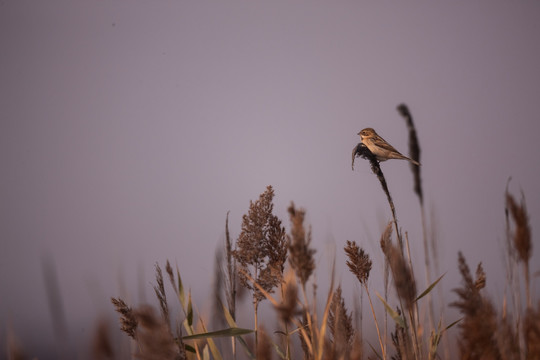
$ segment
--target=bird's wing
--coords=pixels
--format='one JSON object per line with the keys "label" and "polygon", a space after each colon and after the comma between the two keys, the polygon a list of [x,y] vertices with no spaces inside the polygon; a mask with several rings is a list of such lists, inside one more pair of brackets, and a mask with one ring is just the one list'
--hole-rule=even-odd
{"label": "bird's wing", "polygon": [[374,139],[375,145],[386,150],[391,151],[389,152],[394,152],[401,155],[401,153],[387,142],[381,137],[379,136],[378,138]]}

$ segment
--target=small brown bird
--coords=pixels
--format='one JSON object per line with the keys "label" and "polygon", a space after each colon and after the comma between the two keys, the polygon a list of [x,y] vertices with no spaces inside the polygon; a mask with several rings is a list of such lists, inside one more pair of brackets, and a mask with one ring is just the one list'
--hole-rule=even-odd
{"label": "small brown bird", "polygon": [[361,138],[361,142],[375,155],[378,161],[384,161],[390,159],[400,159],[407,160],[416,165],[420,166],[421,164],[414,160],[407,157],[403,155],[381,137],[377,134],[373,128],[366,128],[357,133]]}

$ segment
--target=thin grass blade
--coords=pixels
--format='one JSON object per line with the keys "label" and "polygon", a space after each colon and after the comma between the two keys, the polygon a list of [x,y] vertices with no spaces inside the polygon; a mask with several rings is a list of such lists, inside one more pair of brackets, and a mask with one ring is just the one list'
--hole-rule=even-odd
{"label": "thin grass blade", "polygon": [[221,330],[215,331],[196,334],[182,337],[183,340],[207,339],[209,338],[232,337],[239,336],[252,333],[255,331],[254,330],[242,328],[228,328]]}
{"label": "thin grass blade", "polygon": [[403,318],[388,304],[380,294],[376,293],[376,295],[380,300],[383,304],[387,312],[398,325],[404,328],[406,327],[405,322]]}
{"label": "thin grass blade", "polygon": [[415,302],[419,301],[422,297],[426,296],[439,282],[445,275],[446,273],[442,275],[425,290],[413,301]]}

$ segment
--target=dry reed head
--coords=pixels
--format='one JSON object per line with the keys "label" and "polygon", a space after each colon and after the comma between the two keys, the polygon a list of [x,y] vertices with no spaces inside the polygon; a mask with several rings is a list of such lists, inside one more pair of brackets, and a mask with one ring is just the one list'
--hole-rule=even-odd
{"label": "dry reed head", "polygon": [[152,307],[148,305],[142,305],[134,311],[134,316],[136,317],[138,324],[136,336],[140,352],[137,357],[148,360],[163,360],[167,359],[174,360],[185,359],[185,353],[182,353],[180,347],[177,345],[170,332],[169,325],[165,322],[163,318],[159,318]]}
{"label": "dry reed head", "polygon": [[111,298],[111,302],[112,302],[114,306],[116,311],[121,315],[120,318],[121,330],[125,332],[129,336],[135,340],[135,334],[138,324],[137,320],[132,309],[120,298]]}
{"label": "dry reed head", "polygon": [[540,359],[540,302],[536,311],[532,308],[528,308],[524,321],[523,325],[523,329],[525,341],[527,359]]}
{"label": "dry reed head", "polygon": [[362,360],[364,351],[363,350],[363,344],[362,339],[360,335],[356,334],[353,341],[352,348],[350,354],[350,360]]}
{"label": "dry reed head", "polygon": [[287,237],[287,242],[289,253],[289,262],[303,286],[304,286],[316,267],[313,257],[315,250],[310,248],[311,238],[311,229],[309,229],[307,233],[304,226],[305,210],[303,209],[296,209],[293,202],[288,208],[291,224],[291,235]]}
{"label": "dry reed head", "polygon": [[[155,264],[156,274],[156,279],[157,285],[154,286],[154,290],[159,302],[163,318],[166,324],[169,324],[169,312],[168,307],[164,285],[162,271],[158,263]],[[171,271],[172,273],[172,268]]]}
{"label": "dry reed head", "polygon": [[383,251],[386,257],[394,279],[394,283],[398,297],[402,300],[409,311],[413,309],[417,291],[416,284],[412,271],[404,257],[400,248],[388,242],[384,241],[384,245],[382,240],[380,245],[383,247]]}
{"label": "dry reed head", "polygon": [[357,278],[362,285],[366,287],[370,271],[372,267],[372,263],[369,257],[355,242],[347,241],[347,244],[344,249],[349,259],[346,263],[350,270]]}
{"label": "dry reed head", "polygon": [[381,249],[386,258],[388,258],[388,253],[391,246],[392,223],[393,222],[389,222],[385,228],[385,229],[381,235],[380,244]]}
{"label": "dry reed head", "polygon": [[[409,134],[409,157],[414,160],[420,163],[420,154],[421,152],[417,135],[412,116],[406,104],[400,104],[397,108],[398,112],[403,116],[406,122],[408,128]],[[411,169],[413,173],[414,181],[414,191],[418,196],[421,204],[423,204],[423,193],[419,166],[415,166],[411,164]]]}
{"label": "dry reed head", "polygon": [[532,255],[532,250],[531,235],[526,207],[524,198],[519,206],[512,195],[507,192],[506,195],[506,202],[515,224],[514,243],[516,249],[520,260],[527,263]]}
{"label": "dry reed head", "polygon": [[270,360],[274,357],[272,355],[273,353],[272,342],[268,335],[263,326],[259,327],[257,337],[258,335],[256,354],[256,359],[265,360]]}
{"label": "dry reed head", "polygon": [[229,229],[229,212],[227,212],[226,219],[225,227],[226,245],[226,274],[225,279],[226,283],[225,290],[226,300],[228,305],[228,309],[233,319],[236,319],[236,298],[237,294],[236,287],[236,262],[233,256],[233,251],[231,239]]}
{"label": "dry reed head", "polygon": [[355,332],[352,323],[352,315],[347,311],[342,294],[341,286],[338,286],[333,295],[330,307],[328,319],[328,325],[332,339],[333,358],[342,358],[344,355],[349,353],[354,337]]}
{"label": "dry reed head", "polygon": [[110,332],[108,324],[105,319],[100,319],[95,329],[93,338],[91,351],[92,355],[92,359],[98,360],[113,359],[115,358],[113,348],[110,337]]}
{"label": "dry reed head", "polygon": [[297,306],[297,292],[298,288],[296,284],[295,277],[292,271],[288,271],[283,284],[282,295],[282,300],[280,304],[275,307],[279,314],[282,321],[286,324],[290,323],[294,316],[298,315]]}
{"label": "dry reed head", "polygon": [[175,281],[174,273],[169,261],[167,259],[166,263],[166,267],[165,268],[169,278],[169,280],[174,289],[175,293],[178,293],[178,289],[177,285]]}
{"label": "dry reed head", "polygon": [[480,265],[477,269],[477,278],[473,279],[471,272],[461,252],[459,252],[458,257],[459,270],[462,276],[462,287],[454,290],[460,299],[450,304],[452,306],[458,308],[463,315],[463,319],[460,323],[461,332],[459,342],[461,357],[469,359],[475,358],[490,359],[497,359],[501,357],[500,350],[498,346],[496,336],[498,327],[495,309],[492,303],[481,295],[480,290],[485,284],[485,274]]}
{"label": "dry reed head", "polygon": [[497,345],[500,350],[501,355],[503,359],[519,359],[520,355],[519,340],[514,325],[509,322],[507,318],[503,318],[499,323],[496,335]]}
{"label": "dry reed head", "polygon": [[486,274],[482,266],[482,263],[479,263],[477,267],[476,273],[475,286],[476,289],[479,290],[485,287],[486,283]]}
{"label": "dry reed head", "polygon": [[285,229],[281,225],[281,221],[272,213],[274,192],[271,186],[268,186],[266,191],[254,202],[250,202],[249,212],[243,216],[242,230],[236,243],[236,248],[233,252],[233,256],[240,266],[239,277],[242,285],[253,291],[254,302],[258,303],[265,298],[261,291],[251,283],[246,274],[250,275],[266,292],[272,293],[274,288],[281,283],[283,270],[287,255],[286,236]]}

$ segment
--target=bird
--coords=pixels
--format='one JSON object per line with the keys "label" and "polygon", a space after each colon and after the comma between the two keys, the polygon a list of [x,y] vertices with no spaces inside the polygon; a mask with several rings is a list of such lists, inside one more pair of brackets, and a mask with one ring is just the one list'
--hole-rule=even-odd
{"label": "bird", "polygon": [[398,159],[407,160],[418,166],[422,165],[420,163],[414,160],[403,155],[380,136],[377,134],[373,128],[366,128],[357,133],[361,138],[361,142],[375,155],[378,161],[384,161],[390,159]]}

